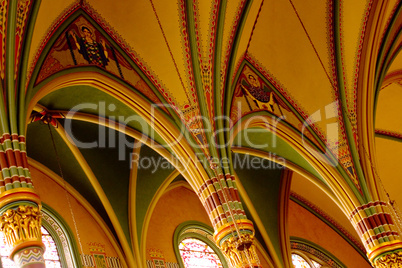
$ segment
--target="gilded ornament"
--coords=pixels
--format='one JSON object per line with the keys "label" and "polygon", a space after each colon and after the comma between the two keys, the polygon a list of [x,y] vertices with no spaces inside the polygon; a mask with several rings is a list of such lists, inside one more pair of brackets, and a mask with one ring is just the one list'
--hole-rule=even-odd
{"label": "gilded ornament", "polygon": [[0,229],[4,234],[6,238],[7,243],[13,247],[24,242],[31,241],[41,241],[41,215],[39,210],[37,207],[27,206],[20,205],[17,209],[9,209],[1,216],[0,221]]}
{"label": "gilded ornament", "polygon": [[246,233],[239,236],[233,236],[223,242],[221,246],[221,249],[229,261],[232,267],[240,268],[241,267],[250,267],[250,266],[254,267],[258,266],[259,260],[253,242],[253,235]]}
{"label": "gilded ornament", "polygon": [[384,255],[374,260],[373,264],[375,268],[402,268],[402,251],[398,251],[396,252],[392,252],[389,254]]}

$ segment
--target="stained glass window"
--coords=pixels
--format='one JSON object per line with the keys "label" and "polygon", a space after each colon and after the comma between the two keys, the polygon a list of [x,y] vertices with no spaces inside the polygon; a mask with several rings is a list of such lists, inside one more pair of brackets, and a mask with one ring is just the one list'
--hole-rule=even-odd
{"label": "stained glass window", "polygon": [[[53,239],[46,229],[42,227],[41,229],[42,233],[42,242],[46,245],[46,250],[44,256],[47,268],[61,268],[60,260],[56,245]],[[0,248],[1,264],[3,268],[15,268],[14,262],[8,258],[11,252],[11,247],[7,246],[5,238],[2,232],[0,232]]]}
{"label": "stained glass window", "polygon": [[61,268],[60,260],[56,245],[53,239],[46,229],[42,227],[41,229],[42,233],[42,242],[45,244],[46,250],[44,254],[44,258],[46,263],[46,267],[49,268]]}
{"label": "stained glass window", "polygon": [[317,262],[313,260],[311,260],[315,267],[317,268],[321,268],[323,266]]}
{"label": "stained glass window", "polygon": [[186,238],[180,242],[179,247],[180,254],[183,260],[184,266],[187,268],[214,268],[223,267],[219,258],[216,253],[212,249],[212,248],[205,243],[200,240],[192,238]]}
{"label": "stained glass window", "polygon": [[292,262],[294,266],[294,268],[312,268],[304,258],[297,254],[292,254]]}

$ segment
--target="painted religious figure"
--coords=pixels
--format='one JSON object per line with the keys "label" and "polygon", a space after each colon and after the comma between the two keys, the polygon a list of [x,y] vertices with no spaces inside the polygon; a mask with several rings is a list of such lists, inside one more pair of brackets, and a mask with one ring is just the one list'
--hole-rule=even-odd
{"label": "painted religious figure", "polygon": [[85,26],[81,27],[82,36],[77,36],[76,32],[70,31],[69,33],[73,38],[77,47],[79,52],[89,64],[94,64],[105,68],[109,61],[105,40],[100,38],[100,42],[96,41],[94,36],[90,29]]}
{"label": "painted religious figure", "polygon": [[[129,55],[124,53],[125,51],[112,38],[108,39],[108,34],[98,25],[82,15],[76,18],[63,32],[61,32],[50,48],[44,60],[37,62],[37,66],[41,66],[39,72],[35,81],[35,85],[37,85],[54,74],[70,68],[88,66],[97,66],[116,77],[124,80],[154,103],[161,103],[159,98],[135,69]],[[161,108],[169,113],[165,107]],[[38,115],[38,119],[42,115]]]}
{"label": "painted religious figure", "polygon": [[[254,110],[253,109],[249,101],[251,100],[258,109],[263,109],[267,110],[272,113],[276,112],[283,116],[283,109],[290,111],[287,105],[275,94],[273,90],[269,88],[262,82],[258,76],[257,76],[247,68],[245,72],[243,72],[241,76],[240,89],[239,95],[244,95],[245,98],[250,110]],[[274,110],[278,109],[278,111]]]}

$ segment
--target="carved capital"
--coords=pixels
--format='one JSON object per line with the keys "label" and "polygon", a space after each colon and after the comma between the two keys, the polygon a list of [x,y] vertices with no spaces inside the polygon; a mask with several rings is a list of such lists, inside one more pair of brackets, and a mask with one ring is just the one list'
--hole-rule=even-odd
{"label": "carved capital", "polygon": [[0,230],[4,233],[7,243],[14,248],[18,247],[21,244],[27,242],[39,242],[38,245],[42,245],[41,238],[41,216],[39,208],[31,206],[21,205],[14,209],[10,209],[6,210],[0,218]]}
{"label": "carved capital", "polygon": [[240,268],[241,267],[259,267],[259,260],[253,242],[254,236],[251,234],[245,233],[238,236],[233,236],[223,242],[221,246],[221,249],[229,261],[232,267]]}
{"label": "carved capital", "polygon": [[389,252],[375,259],[372,264],[376,268],[402,268],[402,251],[395,251],[393,252]]}
{"label": "carved capital", "polygon": [[255,246],[253,242],[254,238],[254,230],[253,223],[248,220],[238,220],[235,222],[231,222],[227,224],[222,226],[215,232],[214,237],[215,241],[229,261],[231,265],[230,266],[235,268],[256,267],[261,267],[258,256],[256,252]]}

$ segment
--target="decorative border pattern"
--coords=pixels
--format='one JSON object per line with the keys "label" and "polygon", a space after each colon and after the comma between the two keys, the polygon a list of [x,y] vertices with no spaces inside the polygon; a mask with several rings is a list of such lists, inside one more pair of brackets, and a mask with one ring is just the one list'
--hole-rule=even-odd
{"label": "decorative border pattern", "polygon": [[80,6],[80,1],[78,0],[69,7],[66,8],[64,12],[62,12],[60,16],[56,19],[54,24],[50,26],[46,32],[46,34],[42,39],[42,41],[39,46],[31,64],[30,65],[29,70],[27,74],[26,90],[29,88],[27,87],[34,70],[37,65],[40,56],[41,56],[44,49],[47,44],[52,36],[53,36],[55,32],[69,16],[75,12]]}
{"label": "decorative border pattern", "polygon": [[[246,5],[246,1],[242,0],[238,5],[237,11],[230,35],[229,38],[227,46],[226,53],[224,60],[222,64],[222,70],[224,70],[224,73],[222,74],[221,85],[221,92],[220,90],[221,98],[221,104],[222,110],[223,112],[225,99],[224,98],[225,94],[225,90],[229,90],[224,86],[226,83],[228,68],[228,64],[230,57],[231,53],[233,53],[233,44],[236,33],[238,29],[241,16],[243,13],[245,9]],[[233,78],[234,78],[239,67],[243,59],[243,57],[241,57],[239,63],[236,67],[234,72],[233,73]]]}
{"label": "decorative border pattern", "polygon": [[158,77],[151,71],[149,67],[132,49],[124,40],[121,36],[116,33],[113,28],[105,21],[101,17],[87,2],[78,1],[68,8],[62,14],[56,21],[49,29],[41,44],[31,65],[27,77],[27,85],[31,77],[39,59],[46,45],[55,32],[62,24],[68,17],[81,8],[88,15],[119,45],[134,62],[143,72],[153,84],[161,93],[164,97],[171,105],[174,110],[180,115],[180,111],[177,105],[177,101],[174,97],[169,95],[169,91],[165,90],[166,86],[160,82]]}
{"label": "decorative border pattern", "polygon": [[[315,124],[312,123],[307,114],[304,110],[302,106],[297,103],[293,98],[293,97],[290,93],[286,91],[283,85],[279,82],[276,79],[269,71],[265,70],[259,62],[253,58],[253,56],[248,53],[245,56],[245,60],[247,61],[261,73],[279,92],[296,110],[312,129],[325,144],[327,144],[324,135],[318,128]],[[329,149],[331,149],[330,146]]]}
{"label": "decorative border pattern", "polygon": [[344,268],[336,263],[335,261],[324,253],[308,245],[298,242],[291,241],[291,249],[293,250],[297,250],[308,253],[319,259],[328,265],[328,267],[335,268]]}
{"label": "decorative border pattern", "polygon": [[45,267],[45,261],[43,257],[43,250],[39,248],[33,247],[29,247],[16,253],[14,257],[14,262],[18,265],[16,266],[21,267],[32,266]]}
{"label": "decorative border pattern", "polygon": [[[83,266],[88,267],[98,267],[95,261],[95,259],[93,255],[85,254],[81,254],[81,261]],[[110,257],[106,256],[105,258],[107,267],[110,268],[123,268],[119,258],[117,257]]]}
{"label": "decorative border pattern", "polygon": [[[217,15],[219,3],[219,0],[215,0],[215,1],[212,5],[210,13],[211,15],[209,25],[209,36],[206,37],[209,42],[205,50],[201,43],[202,37],[199,31],[199,23],[200,21],[198,13],[199,13],[196,0],[193,0],[193,6],[195,22],[195,31],[197,48],[197,52],[198,58],[200,65],[203,88],[204,97],[207,103],[208,114],[211,119],[214,118],[215,110],[213,95],[213,67],[212,69],[213,64],[215,48],[215,35],[217,24]],[[212,124],[215,130],[215,121],[212,121]],[[207,55],[206,57],[202,57],[205,52]]]}
{"label": "decorative border pattern", "polygon": [[161,93],[164,97],[170,104],[175,111],[180,115],[180,109],[178,108],[177,101],[174,97],[169,94],[170,92],[167,90],[165,85],[161,82],[159,78],[144,61],[131,47],[119,34],[117,34],[113,27],[108,24],[97,12],[91,5],[84,1],[82,5],[82,9],[96,22],[100,25],[113,40],[118,44],[143,72],[153,84]]}
{"label": "decorative border pattern", "polygon": [[49,215],[43,210],[42,211],[42,219],[51,226],[51,227],[57,234],[58,238],[59,238],[62,245],[63,253],[68,267],[74,267],[73,264],[72,257],[71,259],[72,254],[70,250],[69,244],[66,236],[64,232],[58,223]]}
{"label": "decorative border pattern", "polygon": [[[396,1],[395,5],[392,10],[388,19],[384,27],[384,31],[382,35],[380,40],[380,44],[382,44],[386,35],[387,31],[389,30],[388,28],[395,13],[400,3],[400,1]],[[389,50],[398,38],[400,32],[402,29],[402,25],[400,24],[398,28],[394,31],[394,36],[388,47]],[[391,60],[395,58],[397,54],[399,54],[400,49],[402,45],[400,43],[394,50],[390,58]],[[383,61],[381,62],[381,66],[384,67],[384,65],[383,65],[386,58],[387,57],[383,57]],[[378,47],[378,49],[377,53],[380,51],[381,47]]]}
{"label": "decorative border pattern", "polygon": [[[191,50],[189,42],[190,42],[188,33],[187,28],[188,28],[187,23],[186,4],[184,0],[180,0],[179,7],[181,28],[182,40],[184,48],[184,56],[186,60],[187,64],[185,67],[186,67],[186,77],[187,77],[191,95],[189,96],[188,97],[189,105],[192,106],[193,104],[197,105],[197,110],[199,110],[198,105],[197,92],[196,94],[195,86],[193,70],[192,65]],[[183,90],[187,93],[185,86],[183,84]]]}
{"label": "decorative border pattern", "polygon": [[[166,268],[178,268],[180,267],[178,263],[170,262],[166,262],[164,263]],[[156,266],[153,260],[146,260],[147,268],[156,268]]]}
{"label": "decorative border pattern", "polygon": [[[334,38],[335,34],[334,27],[334,13],[333,9],[334,5],[334,1],[332,0],[328,2],[328,6],[327,19],[329,41],[330,60],[332,69],[332,78],[328,77],[333,88],[334,97],[338,101],[338,105],[337,110],[339,119],[337,120],[341,131],[338,135],[341,137],[342,142],[338,144],[330,144],[326,142],[330,150],[333,151],[337,146],[338,152],[338,160],[342,165],[361,194],[362,194],[362,190],[356,175],[356,171],[355,166],[352,159],[352,154],[349,145],[345,127],[344,122],[345,118],[342,112],[342,104],[340,100],[340,96],[338,80],[338,75],[336,61],[335,42]],[[344,66],[345,65],[341,64],[342,68],[342,77],[345,82],[345,71]],[[341,60],[343,63],[343,53],[342,42],[340,42]],[[345,84],[344,87],[346,98],[346,104],[347,102],[347,90]],[[340,27],[339,34],[342,41],[342,32]],[[340,1],[340,8],[339,13],[342,9],[341,6],[342,2]],[[356,144],[358,139],[355,139]],[[341,22],[339,26],[341,27]]]}
{"label": "decorative border pattern", "polygon": [[402,133],[395,132],[381,129],[377,129],[375,130],[375,134],[377,134],[387,136],[394,138],[401,139],[402,141]]}
{"label": "decorative border pattern", "polygon": [[1,79],[5,79],[5,65],[6,47],[6,43],[7,25],[8,19],[7,21],[8,9],[8,0],[0,0],[0,52],[0,75]]}
{"label": "decorative border pattern", "polygon": [[[354,79],[353,86],[353,107],[349,107],[349,103],[348,106],[348,111],[352,110],[352,113],[356,114],[357,104],[357,94],[358,78],[360,67],[361,60],[361,56],[363,48],[364,39],[366,34],[366,30],[369,17],[373,2],[373,0],[370,0],[367,5],[366,11],[362,27],[360,33],[361,33],[356,58],[355,70],[353,75]],[[342,9],[339,10],[340,16],[341,18],[342,16]],[[340,33],[341,31],[342,30],[341,25],[339,25],[340,29]],[[355,123],[357,124],[357,118]]]}
{"label": "decorative border pattern", "polygon": [[19,67],[21,50],[22,50],[22,44],[24,39],[25,33],[26,35],[27,22],[29,18],[29,14],[32,8],[32,2],[29,0],[18,0],[17,7],[15,35],[15,57],[14,76],[14,80],[15,78],[16,80]]}

